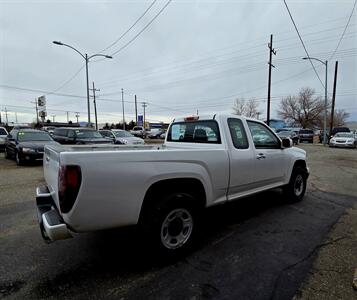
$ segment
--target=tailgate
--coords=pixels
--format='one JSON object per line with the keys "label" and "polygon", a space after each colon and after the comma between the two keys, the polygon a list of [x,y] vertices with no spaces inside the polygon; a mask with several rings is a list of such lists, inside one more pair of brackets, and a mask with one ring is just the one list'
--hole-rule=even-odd
{"label": "tailgate", "polygon": [[46,146],[44,150],[43,166],[44,170],[44,175],[47,186],[54,201],[58,209],[59,209],[58,193],[58,176],[59,170],[60,152],[59,152],[52,148]]}

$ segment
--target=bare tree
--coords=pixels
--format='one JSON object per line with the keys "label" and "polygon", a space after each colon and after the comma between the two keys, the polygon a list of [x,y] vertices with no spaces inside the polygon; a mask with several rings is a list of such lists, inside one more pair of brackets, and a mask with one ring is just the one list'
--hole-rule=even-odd
{"label": "bare tree", "polygon": [[245,113],[245,104],[246,106],[245,99],[243,98],[236,98],[234,104],[233,109],[233,113],[237,115],[244,115]]}
{"label": "bare tree", "polygon": [[[344,125],[345,125],[346,122],[350,115],[351,114],[347,112],[343,109],[339,109],[334,112],[333,125],[333,127],[340,127]],[[327,113],[327,124],[330,125],[331,119],[331,113],[329,110]],[[320,117],[320,126],[322,129],[323,125],[323,113]]]}
{"label": "bare tree", "polygon": [[281,100],[280,107],[278,112],[279,116],[288,121],[288,122],[300,124],[304,128],[309,128],[320,125],[321,121],[321,116],[324,111],[325,107],[324,102],[320,96],[314,96],[315,92],[313,89],[307,87],[301,89],[298,96],[291,96],[286,97]]}
{"label": "bare tree", "polygon": [[234,103],[233,109],[233,113],[237,115],[242,115],[247,117],[256,118],[259,113],[260,115],[260,111],[258,109],[258,104],[254,98],[252,98],[247,101],[243,98],[237,98]]}

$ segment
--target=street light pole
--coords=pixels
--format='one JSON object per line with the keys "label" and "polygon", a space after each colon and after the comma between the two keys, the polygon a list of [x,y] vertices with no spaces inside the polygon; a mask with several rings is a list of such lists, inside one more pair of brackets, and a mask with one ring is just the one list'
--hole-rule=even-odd
{"label": "street light pole", "polygon": [[85,60],[86,71],[86,75],[87,95],[87,100],[88,120],[88,125],[89,127],[91,123],[90,114],[90,106],[89,87],[89,83],[88,68],[88,64],[91,58],[98,56],[103,56],[101,57],[112,59],[112,56],[107,55],[103,54],[96,54],[89,56],[87,54],[83,55],[80,51],[73,47],[67,44],[63,43],[59,41],[53,41],[54,44],[62,46],[66,46],[66,47],[70,48],[75,51]]}
{"label": "street light pole", "polygon": [[324,120],[324,128],[323,143],[326,147],[327,141],[326,137],[327,125],[327,80],[328,66],[328,62],[326,59],[325,64],[325,103]]}
{"label": "street light pole", "polygon": [[87,93],[87,104],[88,120],[88,125],[89,127],[91,123],[90,114],[90,106],[89,89],[89,85],[88,68],[88,55],[86,54],[85,53],[86,70],[86,77]]}
{"label": "street light pole", "polygon": [[316,60],[325,65],[325,100],[324,119],[324,128],[323,141],[324,147],[327,143],[326,135],[327,127],[327,81],[328,65],[328,61],[326,60],[325,62],[319,59],[311,57],[304,57],[303,60],[308,60],[306,59],[312,60]]}

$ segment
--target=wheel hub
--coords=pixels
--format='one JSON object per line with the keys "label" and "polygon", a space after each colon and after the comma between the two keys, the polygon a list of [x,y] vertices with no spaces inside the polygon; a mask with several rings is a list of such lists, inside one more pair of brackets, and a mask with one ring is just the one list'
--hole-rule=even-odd
{"label": "wheel hub", "polygon": [[162,224],[161,229],[161,239],[162,243],[166,248],[171,249],[175,249],[180,247],[186,243],[190,237],[192,232],[193,226],[193,219],[189,211],[183,208],[179,208],[181,209],[176,209],[168,213]]}

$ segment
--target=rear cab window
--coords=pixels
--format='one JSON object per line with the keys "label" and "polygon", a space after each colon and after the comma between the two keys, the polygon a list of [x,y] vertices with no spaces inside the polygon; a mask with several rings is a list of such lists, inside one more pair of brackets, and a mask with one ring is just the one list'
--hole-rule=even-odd
{"label": "rear cab window", "polygon": [[176,122],[172,123],[168,132],[167,139],[168,142],[175,142],[198,143],[221,144],[221,139],[218,125],[215,120],[203,120],[201,121],[192,121]]}
{"label": "rear cab window", "polygon": [[242,121],[239,119],[234,118],[230,118],[227,120],[230,133],[234,147],[238,149],[248,149],[249,145],[247,137]]}

